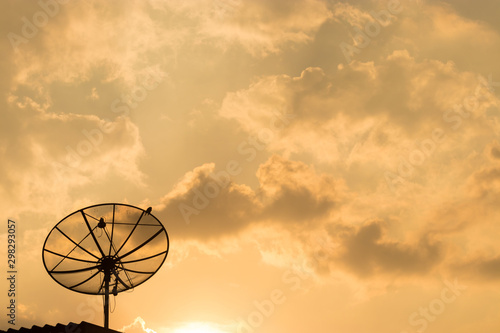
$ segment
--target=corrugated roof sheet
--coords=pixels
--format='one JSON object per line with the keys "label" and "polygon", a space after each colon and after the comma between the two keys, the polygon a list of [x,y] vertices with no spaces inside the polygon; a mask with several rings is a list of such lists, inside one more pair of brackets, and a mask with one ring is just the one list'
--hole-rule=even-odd
{"label": "corrugated roof sheet", "polygon": [[45,325],[42,327],[34,325],[30,328],[26,328],[22,327],[18,329],[9,328],[7,331],[0,330],[0,333],[121,333],[115,330],[109,329],[83,321],[78,324],[70,322],[66,325],[58,323],[54,326],[49,325]]}

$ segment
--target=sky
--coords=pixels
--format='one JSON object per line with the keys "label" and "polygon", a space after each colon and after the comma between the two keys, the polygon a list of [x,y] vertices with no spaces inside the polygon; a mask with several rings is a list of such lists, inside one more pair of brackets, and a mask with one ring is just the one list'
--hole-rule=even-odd
{"label": "sky", "polygon": [[0,188],[2,281],[0,285],[3,330],[14,327],[8,323],[7,220],[16,221],[16,327],[85,321],[103,325],[102,297],[80,294],[61,287],[46,273],[42,260],[42,246],[51,229],[68,214],[93,204],[117,202],[151,209],[169,233],[170,249],[162,268],[147,282],[111,299],[110,327],[127,333],[239,333],[304,332],[331,333],[498,332],[500,328],[500,249],[498,245],[500,177],[500,41],[499,2],[487,0],[345,0],[147,0],[143,1],[51,0],[0,1],[0,92]]}

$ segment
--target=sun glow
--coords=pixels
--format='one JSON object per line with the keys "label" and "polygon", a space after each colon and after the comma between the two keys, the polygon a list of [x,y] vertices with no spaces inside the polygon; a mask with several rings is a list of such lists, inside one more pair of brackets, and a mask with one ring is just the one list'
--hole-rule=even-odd
{"label": "sun glow", "polygon": [[174,330],[173,333],[227,333],[227,331],[222,330],[216,327],[212,324],[200,322],[192,322],[194,323],[189,323],[182,326]]}

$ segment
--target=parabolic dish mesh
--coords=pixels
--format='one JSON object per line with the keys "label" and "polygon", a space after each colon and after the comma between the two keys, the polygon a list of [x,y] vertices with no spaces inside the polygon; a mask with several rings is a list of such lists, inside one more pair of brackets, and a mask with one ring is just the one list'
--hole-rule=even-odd
{"label": "parabolic dish mesh", "polygon": [[81,209],[69,215],[62,220],[51,230],[45,242],[43,252],[43,260],[46,270],[54,280],[63,286],[71,290],[87,294],[105,294],[104,286],[105,266],[110,268],[110,288],[117,292],[128,290],[148,280],[162,265],[168,253],[169,243],[168,235],[165,229],[158,219],[146,211],[133,206],[122,204],[102,204]]}

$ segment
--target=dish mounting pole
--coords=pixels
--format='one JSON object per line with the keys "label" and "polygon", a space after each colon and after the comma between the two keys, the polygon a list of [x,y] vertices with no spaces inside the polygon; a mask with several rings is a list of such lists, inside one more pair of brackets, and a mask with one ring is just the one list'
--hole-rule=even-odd
{"label": "dish mounting pole", "polygon": [[105,274],[104,278],[105,280],[105,284],[104,313],[104,328],[108,329],[109,327],[109,286],[111,274],[111,272],[109,269],[105,269]]}

